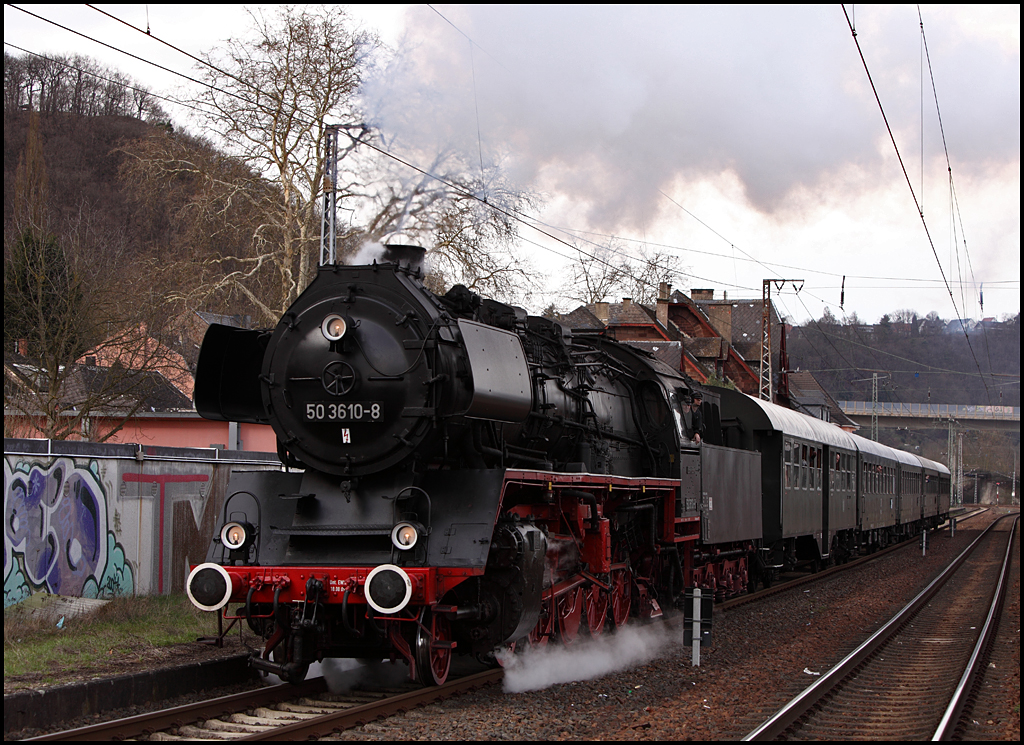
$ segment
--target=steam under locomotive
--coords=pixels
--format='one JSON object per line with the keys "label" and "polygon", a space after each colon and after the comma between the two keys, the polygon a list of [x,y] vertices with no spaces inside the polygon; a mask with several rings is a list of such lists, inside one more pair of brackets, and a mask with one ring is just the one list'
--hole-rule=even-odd
{"label": "steam under locomotive", "polygon": [[650,619],[679,604],[685,587],[706,588],[722,597],[745,591],[798,563],[830,560],[932,527],[948,509],[948,472],[943,466],[848,435],[832,425],[723,389],[700,389],[687,377],[642,351],[599,335],[572,334],[560,324],[456,287],[441,297],[422,286],[422,249],[392,246],[382,261],[362,266],[326,265],[271,332],[212,325],[203,342],[196,379],[195,405],[205,418],[272,424],[285,471],[234,471],[207,562],[192,569],[186,588],[197,607],[242,619],[267,642],[253,666],[293,681],[302,681],[311,662],[328,657],[405,659],[413,677],[431,685],[444,682],[454,653],[484,656],[516,644],[571,643],[626,623],[630,615]]}

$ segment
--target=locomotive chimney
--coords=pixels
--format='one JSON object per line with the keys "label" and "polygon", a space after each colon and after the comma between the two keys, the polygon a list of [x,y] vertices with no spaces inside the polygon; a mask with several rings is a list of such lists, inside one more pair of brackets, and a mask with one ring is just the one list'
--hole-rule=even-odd
{"label": "locomotive chimney", "polygon": [[411,270],[420,269],[423,263],[426,252],[424,248],[418,246],[406,245],[385,245],[382,258],[384,262],[408,265]]}

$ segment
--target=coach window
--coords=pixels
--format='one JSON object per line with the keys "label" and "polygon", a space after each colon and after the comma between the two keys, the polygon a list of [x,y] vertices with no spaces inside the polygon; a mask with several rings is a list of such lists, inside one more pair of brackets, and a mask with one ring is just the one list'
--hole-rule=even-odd
{"label": "coach window", "polygon": [[808,489],[808,474],[809,468],[808,457],[809,459],[808,451],[809,449],[807,445],[801,445],[801,459],[800,464],[801,468],[800,483],[800,488]]}
{"label": "coach window", "polygon": [[784,442],[784,451],[782,457],[783,464],[782,469],[785,473],[785,488],[789,489],[793,489],[793,443],[787,440]]}
{"label": "coach window", "polygon": [[799,487],[799,444],[793,442],[790,456],[791,460],[791,464],[790,467],[791,471],[790,488],[794,489]]}

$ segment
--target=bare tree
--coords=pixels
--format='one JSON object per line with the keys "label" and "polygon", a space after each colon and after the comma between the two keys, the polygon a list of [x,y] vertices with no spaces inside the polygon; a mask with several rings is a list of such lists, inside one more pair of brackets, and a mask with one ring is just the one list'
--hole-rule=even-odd
{"label": "bare tree", "polygon": [[40,55],[11,56],[5,52],[4,67],[4,105],[6,114],[25,108],[47,114],[75,114],[83,116],[129,116],[150,121],[164,121],[167,117],[157,100],[148,90],[124,74],[106,67],[87,57],[59,55],[49,57]]}
{"label": "bare tree", "polygon": [[[5,432],[13,422],[23,422],[28,430],[53,440],[74,437],[108,439],[149,401],[149,396],[161,382],[158,376],[173,380],[183,361],[151,336],[153,329],[141,319],[147,309],[136,304],[110,278],[104,283],[75,265],[64,245],[51,235],[42,236],[29,228],[10,249],[4,265],[5,347],[18,353],[5,356],[4,402],[5,406]],[[115,420],[112,427],[101,433],[89,430],[88,423],[96,415]]]}
{"label": "bare tree", "polygon": [[185,134],[160,130],[148,137],[124,144],[121,175],[139,217],[149,221],[145,231],[159,243],[149,247],[150,254],[162,256],[161,264],[153,268],[156,284],[165,288],[167,301],[180,303],[182,309],[204,307],[227,311],[240,302],[265,324],[274,324],[287,307],[296,284],[293,257],[288,257],[280,223],[274,220],[283,198],[276,185],[251,170],[242,158],[225,156],[206,141]]}
{"label": "bare tree", "polygon": [[621,252],[625,249],[622,244],[611,243],[607,245],[582,248],[578,247],[576,259],[571,267],[571,283],[567,293],[568,299],[585,304],[591,304],[604,301],[620,292],[628,272],[628,266],[624,263]]}
{"label": "bare tree", "polygon": [[[350,204],[351,228],[342,240],[342,251],[351,257],[363,243],[411,243],[427,246],[430,268],[428,282],[435,291],[442,292],[457,283],[488,296],[507,299],[521,293],[531,278],[531,268],[510,250],[518,235],[516,214],[533,205],[533,195],[508,185],[497,166],[478,173],[456,151],[444,151],[434,156],[423,173],[410,173],[406,167],[389,159],[371,158],[348,169],[340,201],[343,207]],[[353,160],[366,158],[367,153],[359,153]]]}
{"label": "bare tree", "polygon": [[[163,198],[164,184],[192,183],[196,191],[178,217],[201,218],[199,231],[182,224],[175,232],[190,243],[188,261],[176,270],[194,279],[188,300],[193,308],[244,296],[263,323],[274,323],[312,279],[316,268],[321,217],[319,197],[324,191],[325,151],[322,145],[326,124],[341,126],[339,182],[334,184],[343,218],[338,253],[343,259],[367,243],[416,242],[429,248],[434,271],[431,281],[437,289],[457,281],[492,295],[509,295],[525,274],[523,266],[505,252],[517,230],[510,211],[527,205],[528,197],[505,186],[496,170],[473,176],[457,153],[440,153],[419,173],[382,154],[377,134],[354,105],[366,56],[377,45],[374,37],[349,31],[349,17],[335,5],[298,10],[284,7],[269,19],[252,14],[255,41],[232,39],[208,56],[204,76],[211,87],[197,97],[205,129],[222,134],[232,154],[228,157],[187,151],[184,140],[171,138],[125,149],[135,158],[126,175],[142,191]],[[248,210],[248,237],[242,240],[241,204]],[[206,237],[231,233],[234,239],[215,246]]]}
{"label": "bare tree", "polygon": [[622,243],[613,239],[602,246],[589,246],[577,249],[577,256],[571,268],[572,276],[568,299],[589,304],[617,297],[628,297],[640,304],[653,304],[657,299],[661,283],[676,284],[682,282],[686,276],[686,269],[678,257],[658,251],[639,250],[631,251]]}
{"label": "bare tree", "polygon": [[360,63],[364,52],[375,41],[367,34],[350,32],[346,12],[334,5],[299,11],[289,7],[281,8],[270,22],[260,14],[252,14],[256,42],[230,38],[219,51],[208,55],[203,75],[210,87],[199,95],[207,127],[222,134],[249,168],[274,182],[281,198],[262,213],[278,237],[279,244],[263,255],[277,267],[282,284],[281,311],[289,305],[312,279],[319,236],[318,196],[323,191],[324,163],[323,135],[326,124],[337,122],[347,126],[355,142],[366,133],[351,103],[360,81]]}

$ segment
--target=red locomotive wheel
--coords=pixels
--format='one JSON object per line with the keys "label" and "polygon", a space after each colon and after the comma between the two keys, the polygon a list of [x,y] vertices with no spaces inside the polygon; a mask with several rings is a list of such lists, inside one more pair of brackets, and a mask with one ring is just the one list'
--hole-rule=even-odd
{"label": "red locomotive wheel", "polygon": [[590,637],[600,637],[604,627],[604,623],[608,617],[608,607],[611,603],[607,590],[602,589],[594,583],[587,588],[587,627],[590,631]]}
{"label": "red locomotive wheel", "polygon": [[610,601],[609,593],[595,585],[590,585],[586,590],[585,596],[587,625],[592,637],[598,637],[602,632],[607,618]]}
{"label": "red locomotive wheel", "polygon": [[631,601],[631,576],[628,568],[612,572],[611,603],[612,618],[617,628],[623,626],[628,621]]}
{"label": "red locomotive wheel", "polygon": [[564,645],[570,646],[578,639],[582,616],[584,591],[582,587],[578,587],[564,594],[557,599],[558,619],[558,627],[560,639]]}
{"label": "red locomotive wheel", "polygon": [[[424,626],[418,629],[416,641],[416,662],[418,679],[425,685],[443,685],[447,678],[450,670],[452,656],[452,650],[450,644],[452,638],[449,620],[442,616],[431,614],[424,618]],[[429,634],[426,629],[433,629]]]}

